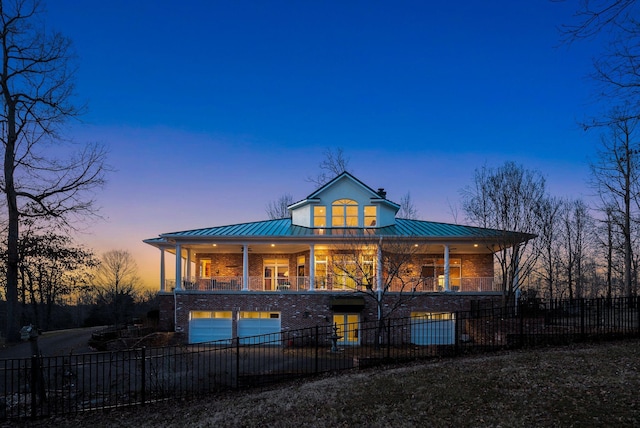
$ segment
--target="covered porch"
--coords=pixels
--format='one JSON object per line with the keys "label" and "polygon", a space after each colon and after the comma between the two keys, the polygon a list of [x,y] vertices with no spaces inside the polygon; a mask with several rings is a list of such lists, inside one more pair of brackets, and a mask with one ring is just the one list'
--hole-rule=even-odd
{"label": "covered porch", "polygon": [[[160,287],[162,292],[183,291],[210,293],[235,291],[256,292],[350,292],[382,289],[391,292],[434,293],[443,292],[470,292],[474,293],[499,292],[501,287],[494,281],[492,252],[488,248],[477,243],[431,243],[403,241],[401,246],[397,243],[392,246],[381,241],[355,245],[351,242],[342,244],[286,242],[256,242],[239,244],[235,242],[177,243],[160,247],[161,282]],[[179,255],[172,266],[166,266],[165,253]]]}

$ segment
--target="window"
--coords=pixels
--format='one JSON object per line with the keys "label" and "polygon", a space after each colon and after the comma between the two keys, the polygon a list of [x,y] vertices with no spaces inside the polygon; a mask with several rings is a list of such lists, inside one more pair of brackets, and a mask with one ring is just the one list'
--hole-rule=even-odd
{"label": "window", "polygon": [[327,285],[327,255],[316,255],[315,258],[315,276],[314,280],[316,288],[325,289]]}
{"label": "window", "polygon": [[369,287],[373,285],[373,280],[375,276],[375,267],[374,260],[375,260],[373,255],[363,255],[362,258],[362,276],[363,274],[362,283],[364,286]]}
{"label": "window", "polygon": [[332,203],[332,227],[358,227],[358,205],[356,201],[348,199],[339,199]]}
{"label": "window", "polygon": [[357,269],[355,256],[351,254],[336,254],[333,259],[333,289],[356,289],[356,271]]}
{"label": "window", "polygon": [[298,256],[297,259],[297,284],[299,289],[304,288],[305,288],[305,278],[306,280],[305,271],[305,256]]}
{"label": "window", "polygon": [[200,261],[200,272],[199,276],[202,278],[210,278],[211,276],[211,260],[207,259],[204,259]]}
{"label": "window", "polygon": [[[438,291],[444,289],[444,259],[433,259],[435,260],[430,260],[424,265],[422,267],[420,276],[424,279],[430,280],[429,281],[426,286],[430,289],[430,281],[433,281],[433,287],[434,291]],[[461,283],[461,259],[455,258],[451,258],[449,261],[449,281],[450,289],[454,291],[458,291]]]}
{"label": "window", "polygon": [[365,206],[364,209],[364,226],[367,227],[375,227],[377,223],[377,207],[375,206]]}
{"label": "window", "polygon": [[324,206],[314,206],[313,209],[313,227],[326,227],[326,207]]}

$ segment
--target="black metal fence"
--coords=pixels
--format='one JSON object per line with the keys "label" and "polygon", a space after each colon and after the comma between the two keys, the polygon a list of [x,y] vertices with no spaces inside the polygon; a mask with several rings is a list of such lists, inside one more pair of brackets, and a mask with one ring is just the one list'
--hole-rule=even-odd
{"label": "black metal fence", "polygon": [[394,364],[415,360],[451,356],[513,348],[565,344],[582,341],[632,338],[640,336],[640,300],[636,298],[621,298],[546,302],[523,302],[518,307],[482,309],[462,312],[425,314],[411,318],[397,318],[340,326],[326,325],[298,330],[237,339],[232,344],[219,342],[156,348],[141,348],[123,351],[49,357],[35,356],[25,359],[0,360],[0,420],[43,417],[92,410],[144,404],[155,401],[198,396],[223,390],[253,387],[324,373]]}

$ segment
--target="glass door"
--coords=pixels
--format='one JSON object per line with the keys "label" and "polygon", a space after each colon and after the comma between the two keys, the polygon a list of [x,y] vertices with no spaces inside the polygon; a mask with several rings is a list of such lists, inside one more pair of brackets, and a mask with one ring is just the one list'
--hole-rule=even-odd
{"label": "glass door", "polygon": [[286,290],[290,289],[288,262],[287,260],[264,260],[264,273],[263,282],[265,291],[276,290]]}
{"label": "glass door", "polygon": [[334,324],[337,328],[337,335],[342,337],[337,342],[338,344],[345,345],[358,345],[360,340],[359,335],[359,314],[334,314],[333,319]]}

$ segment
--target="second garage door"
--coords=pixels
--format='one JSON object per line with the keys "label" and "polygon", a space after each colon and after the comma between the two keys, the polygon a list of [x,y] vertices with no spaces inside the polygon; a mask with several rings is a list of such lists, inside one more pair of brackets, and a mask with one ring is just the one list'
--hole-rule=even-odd
{"label": "second garage door", "polygon": [[275,333],[280,333],[281,329],[280,312],[241,311],[238,322],[238,335],[241,344],[253,344],[258,343],[271,344],[278,345],[281,338]]}

